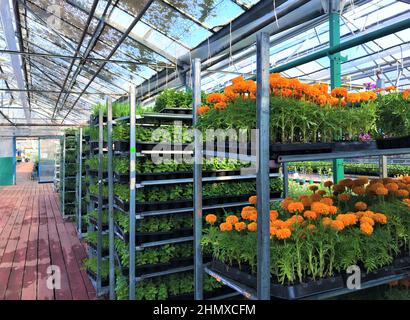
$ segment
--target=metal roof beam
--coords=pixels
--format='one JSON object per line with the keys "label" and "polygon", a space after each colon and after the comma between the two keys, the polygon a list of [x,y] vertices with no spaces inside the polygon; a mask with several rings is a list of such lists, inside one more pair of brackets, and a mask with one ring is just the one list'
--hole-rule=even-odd
{"label": "metal roof beam", "polygon": [[[148,0],[144,7],[137,17],[136,16],[133,22],[132,22],[119,40],[115,47],[113,48],[107,57],[107,59],[110,59],[125,40],[138,22],[152,3],[155,0]],[[102,63],[99,67],[95,74],[93,76],[83,90],[84,93],[105,66],[106,64],[107,63]],[[77,99],[76,99],[74,103],[69,109],[66,115],[63,119],[62,123],[67,117],[80,99],[82,95],[81,93]]]}
{"label": "metal roof beam", "polygon": [[[8,49],[17,51],[18,49],[14,31],[13,26],[13,22],[11,16],[11,9],[8,1],[2,1],[0,8],[0,13],[3,26],[4,34]],[[22,66],[21,61],[18,56],[11,55],[11,62],[14,73],[19,89],[24,89],[25,85],[22,72]],[[30,114],[28,102],[27,95],[21,92],[20,97],[23,107],[27,123],[30,123]]]}
{"label": "metal roof beam", "polygon": [[[97,7],[98,3],[99,0],[94,0],[84,28],[79,41],[76,49],[74,53],[74,57],[77,57],[80,53],[81,48],[88,29],[92,20]],[[75,62],[74,58],[71,62],[61,88],[62,88],[58,96],[54,109],[53,113],[52,118],[54,118],[56,110],[60,101],[61,95],[62,95],[69,77],[70,77],[71,72]],[[76,78],[78,74],[77,70],[82,70],[78,67],[72,78],[70,83],[68,87],[70,91],[72,86],[72,85]],[[63,107],[66,100],[66,98],[63,99],[62,107]]]}

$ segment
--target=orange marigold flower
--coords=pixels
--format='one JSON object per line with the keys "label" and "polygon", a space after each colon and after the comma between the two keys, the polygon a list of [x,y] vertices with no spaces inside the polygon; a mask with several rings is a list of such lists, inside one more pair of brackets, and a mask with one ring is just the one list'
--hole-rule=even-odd
{"label": "orange marigold flower", "polygon": [[331,218],[325,217],[322,219],[322,224],[325,226],[329,226],[332,222],[333,220]]}
{"label": "orange marigold flower", "polygon": [[309,210],[308,210],[304,212],[303,216],[306,218],[314,220],[317,219],[318,215],[315,211]]}
{"label": "orange marigold flower", "polygon": [[227,107],[227,103],[225,102],[219,102],[217,103],[216,103],[214,107],[216,110],[220,110],[225,108]]}
{"label": "orange marigold flower", "polygon": [[317,213],[318,214],[327,214],[329,211],[329,206],[323,203],[319,202],[313,202],[311,206],[311,210]]}
{"label": "orange marigold flower", "polygon": [[238,94],[236,94],[231,86],[230,87],[226,87],[224,90],[224,94],[227,100],[227,101],[231,101],[238,97]]}
{"label": "orange marigold flower", "polygon": [[309,190],[313,191],[314,192],[315,192],[320,188],[316,185],[311,185],[310,187],[309,185]]}
{"label": "orange marigold flower", "polygon": [[358,218],[355,214],[349,213],[345,214],[339,214],[336,218],[336,220],[342,221],[345,226],[353,225],[357,223],[358,219]]}
{"label": "orange marigold flower", "polygon": [[342,221],[338,220],[333,220],[330,225],[333,229],[340,231],[344,229],[345,227],[344,223]]}
{"label": "orange marigold flower", "polygon": [[235,230],[239,232],[247,229],[247,226],[245,222],[238,222],[233,226],[235,226]]}
{"label": "orange marigold flower", "polygon": [[273,221],[277,219],[279,215],[278,211],[276,210],[270,210],[270,221]]}
{"label": "orange marigold flower", "polygon": [[312,194],[310,197],[311,201],[314,202],[320,202],[320,201],[322,198],[319,194],[315,193],[317,194]]}
{"label": "orange marigold flower", "polygon": [[333,215],[337,213],[338,209],[336,206],[328,206],[329,210],[328,208],[328,213]]}
{"label": "orange marigold flower", "polygon": [[312,202],[311,198],[309,196],[303,195],[299,197],[299,201],[302,202],[305,208],[310,206]]}
{"label": "orange marigold flower", "polygon": [[222,232],[231,231],[232,231],[233,227],[232,228],[232,224],[225,222],[220,224],[220,229]]}
{"label": "orange marigold flower", "polygon": [[317,193],[318,195],[322,196],[326,195],[326,191],[324,190],[318,190]]}
{"label": "orange marigold flower", "polygon": [[301,212],[304,210],[304,206],[303,203],[299,202],[293,202],[288,205],[287,209],[290,213]]}
{"label": "orange marigold flower", "polygon": [[210,107],[206,105],[199,107],[197,111],[198,114],[201,115],[205,113],[210,111]]}
{"label": "orange marigold flower", "polygon": [[407,89],[403,91],[402,94],[402,95],[404,99],[408,99],[408,98],[410,94],[410,89]]}
{"label": "orange marigold flower", "polygon": [[373,226],[375,223],[375,221],[371,218],[367,216],[363,216],[360,218],[360,222],[361,224],[366,223],[368,223]]}
{"label": "orange marigold flower", "polygon": [[325,205],[331,206],[333,205],[333,201],[332,198],[326,197],[322,199],[321,198],[320,203],[327,204]]}
{"label": "orange marigold flower", "polygon": [[376,189],[375,190],[376,195],[380,196],[384,196],[388,194],[388,189],[384,187],[379,187]]}
{"label": "orange marigold flower", "polygon": [[253,196],[249,197],[248,202],[251,204],[255,204],[253,205],[257,204],[257,196]]}
{"label": "orange marigold flower", "polygon": [[249,220],[252,221],[257,221],[257,217],[258,217],[256,210],[255,212],[252,212],[249,217]]}
{"label": "orange marigold flower", "polygon": [[339,88],[334,88],[331,92],[331,94],[332,96],[340,99],[342,98],[346,98],[348,93],[348,92],[346,88],[337,87]]}
{"label": "orange marigold flower", "polygon": [[215,103],[226,102],[226,96],[224,94],[220,93],[212,93],[207,96],[207,101],[210,103]]}
{"label": "orange marigold flower", "polygon": [[255,222],[250,222],[252,223],[248,224],[247,229],[248,227],[248,231],[255,232],[257,231],[257,223]]}
{"label": "orange marigold flower", "polygon": [[367,204],[364,202],[360,201],[355,203],[355,208],[359,211],[363,211],[367,209]]}
{"label": "orange marigold flower", "polygon": [[387,220],[387,216],[381,213],[375,213],[373,216],[373,220],[377,222],[378,223],[383,224],[387,224],[388,218]]}
{"label": "orange marigold flower", "polygon": [[388,86],[390,87],[386,87],[385,90],[388,92],[395,91],[396,89],[396,87],[394,86]]}
{"label": "orange marigold flower", "polygon": [[217,216],[213,214],[208,214],[205,218],[206,222],[210,224],[214,224],[217,220]]}
{"label": "orange marigold flower", "polygon": [[270,220],[270,225],[271,227],[280,228],[284,227],[284,221],[283,221],[279,219],[271,221]]}
{"label": "orange marigold flower", "polygon": [[279,228],[274,227],[270,227],[270,234],[271,238],[276,235],[276,233],[278,229]]}
{"label": "orange marigold flower", "polygon": [[408,184],[410,184],[410,176],[404,176],[403,179],[404,182]]}
{"label": "orange marigold flower", "polygon": [[353,185],[353,180],[351,179],[345,178],[347,179],[343,179],[339,181],[339,185],[345,187],[351,188]]}
{"label": "orange marigold flower", "polygon": [[357,186],[352,189],[352,190],[355,194],[359,195],[363,195],[365,192],[365,188],[361,186]]}
{"label": "orange marigold flower", "polygon": [[409,191],[403,189],[399,189],[401,190],[397,190],[395,193],[395,196],[399,198],[405,198],[409,196]]}
{"label": "orange marigold flower", "polygon": [[239,220],[237,216],[235,215],[230,215],[226,217],[226,222],[231,224],[232,225],[237,224],[235,223],[239,222]]}
{"label": "orange marigold flower", "polygon": [[307,229],[312,231],[316,229],[316,226],[312,224],[309,224],[307,227]]}
{"label": "orange marigold flower", "polygon": [[364,234],[369,236],[373,233],[373,229],[372,225],[366,222],[360,224],[360,229]]}
{"label": "orange marigold flower", "polygon": [[339,195],[338,198],[339,200],[344,202],[349,200],[350,199],[350,195],[346,193],[343,193]]}
{"label": "orange marigold flower", "polygon": [[235,78],[234,77],[231,81],[233,85],[234,84],[240,83],[246,80],[244,78],[243,76],[239,76]]}
{"label": "orange marigold flower", "polygon": [[255,207],[250,206],[245,206],[243,209],[242,207],[241,216],[244,220],[248,220],[250,217],[250,215],[257,212]]}
{"label": "orange marigold flower", "polygon": [[278,229],[276,232],[276,237],[281,240],[288,238],[292,235],[292,233],[290,229],[288,228],[281,228],[283,229]]}
{"label": "orange marigold flower", "polygon": [[399,189],[399,185],[398,187],[397,183],[391,182],[389,184],[388,182],[385,186],[388,190],[393,192],[398,190]]}
{"label": "orange marigold flower", "polygon": [[341,193],[345,191],[345,186],[339,185],[341,184],[337,184],[333,186],[333,190],[336,192],[337,192]]}
{"label": "orange marigold flower", "polygon": [[333,182],[329,180],[329,181],[324,182],[324,186],[328,188],[332,187],[333,186]]}

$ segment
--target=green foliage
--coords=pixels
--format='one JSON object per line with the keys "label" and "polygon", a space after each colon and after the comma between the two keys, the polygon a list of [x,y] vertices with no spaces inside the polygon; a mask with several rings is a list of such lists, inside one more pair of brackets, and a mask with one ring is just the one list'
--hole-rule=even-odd
{"label": "green foliage", "polygon": [[377,105],[378,117],[377,126],[381,132],[380,133],[391,137],[404,136],[410,134],[410,99],[404,99],[401,93],[392,93],[388,94],[379,96]]}
{"label": "green foliage", "polygon": [[[97,242],[98,232],[96,232],[88,231],[84,236],[84,238],[87,243],[91,244],[96,247],[97,246]],[[109,240],[108,235],[103,235],[102,240],[102,246],[104,250],[108,249],[109,247]]]}
{"label": "green foliage", "polygon": [[[84,267],[88,270],[89,270],[96,275],[97,273],[97,259],[95,258],[87,258],[83,260]],[[109,275],[109,261],[107,260],[102,260],[101,270],[101,274],[103,279],[107,279]]]}
{"label": "green foliage", "polygon": [[[185,200],[192,199],[193,193],[193,188],[192,184],[177,184],[173,185],[147,187],[137,190],[137,201],[146,202],[163,202],[171,200]],[[255,181],[245,181],[243,182],[230,182],[208,183],[203,185],[203,198],[227,195],[232,195],[234,196],[256,194],[256,185]],[[128,202],[129,200],[129,189],[128,185],[116,184],[114,186],[114,194],[122,200]],[[280,191],[282,188],[282,180],[278,178],[271,178],[270,182],[272,191]]]}
{"label": "green foliage", "polygon": [[[98,171],[99,167],[99,155],[95,155],[89,158],[84,161],[84,164],[90,168],[90,170]],[[103,163],[103,172],[107,172],[108,170],[108,157],[107,155],[103,155],[102,160],[103,160],[102,165]]]}
{"label": "green foliage", "polygon": [[[358,107],[319,107],[312,103],[284,97],[271,96],[270,101],[270,139],[272,143],[315,142],[326,142],[333,141],[334,137],[342,135],[349,140],[357,140],[360,133],[365,132],[374,132],[376,129],[376,106],[374,102],[369,102]],[[197,127],[203,131],[210,128],[221,129],[245,129],[250,130],[256,128],[256,104],[255,100],[239,98],[229,104],[226,108],[219,110],[212,109],[200,117]]]}
{"label": "green foliage", "polygon": [[[167,89],[162,91],[160,95],[156,98],[155,106],[153,110],[156,112],[160,112],[163,108],[192,108],[192,91],[189,90],[185,92],[183,91],[178,91],[174,89]],[[206,101],[205,99],[201,101]]]}
{"label": "green foliage", "polygon": [[[326,174],[332,170],[332,162],[328,161],[308,161],[304,162],[293,162],[289,163],[289,169],[291,170],[295,169],[302,173],[313,173]],[[371,174],[378,175],[379,173],[379,164],[353,163],[344,162],[344,171],[346,174],[365,175]],[[387,166],[389,175],[393,176],[402,175],[410,175],[410,165],[394,165],[390,164]]]}
{"label": "green foliage", "polygon": [[[137,300],[163,300],[172,297],[188,294],[192,294],[194,289],[194,281],[192,272],[186,272],[148,279],[138,282],[136,288]],[[123,276],[118,274],[116,284],[116,292],[118,300],[128,300],[128,290],[127,279]],[[204,275],[204,292],[210,292],[222,286],[222,285],[208,275]]]}
{"label": "green foliage", "polygon": [[[87,222],[90,220],[88,219],[92,219],[96,221],[98,220],[98,211],[99,210],[95,209],[94,210],[88,213],[87,216]],[[103,210],[102,213],[102,221],[103,225],[107,225],[108,223],[108,212],[107,210]]]}

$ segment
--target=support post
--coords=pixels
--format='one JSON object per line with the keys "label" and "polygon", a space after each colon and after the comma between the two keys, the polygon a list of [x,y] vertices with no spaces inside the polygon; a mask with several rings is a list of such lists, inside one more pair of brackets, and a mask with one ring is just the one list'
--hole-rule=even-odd
{"label": "support post", "polygon": [[78,148],[79,152],[78,157],[78,180],[77,178],[78,186],[77,190],[78,192],[78,201],[77,199],[78,210],[77,214],[78,218],[78,233],[81,238],[82,236],[82,171],[83,167],[82,163],[83,143],[82,145],[83,135],[83,128],[79,128],[79,142]]}
{"label": "support post", "polygon": [[[195,300],[203,300],[203,261],[201,244],[202,230],[202,169],[203,147],[203,143],[202,134],[196,129],[194,129],[194,185],[193,183],[194,201],[193,205],[194,211],[194,277],[195,281],[194,285],[195,289]],[[201,59],[194,59],[192,65],[193,107],[193,126],[195,127],[198,121],[198,109],[201,105]]]}
{"label": "support post", "polygon": [[[65,173],[65,169],[66,143],[66,136],[64,132],[63,139],[63,146],[61,162],[60,167],[60,182],[61,202],[61,210],[63,218],[65,218],[65,179],[66,181]],[[41,160],[40,156],[41,152],[39,147],[39,162],[38,166],[40,169],[40,164]],[[39,183],[40,181],[40,173],[39,175]]]}
{"label": "support post", "polygon": [[[329,8],[329,16],[330,48],[337,47],[340,43],[340,6],[334,1],[330,1]],[[341,62],[342,58],[340,52],[338,52],[329,56],[330,60],[331,86],[332,89],[341,86]],[[333,177],[334,183],[337,183],[344,178],[344,172],[343,159],[334,159],[333,162]],[[339,138],[343,138],[340,135]]]}
{"label": "support post", "polygon": [[257,295],[259,300],[270,300],[270,221],[269,217],[270,205],[269,165],[269,106],[270,102],[269,81],[269,50],[270,46],[268,33],[263,32],[257,35],[257,131],[257,155],[257,194],[258,224],[257,229],[258,233],[257,278]]}
{"label": "support post", "polygon": [[115,297],[115,277],[114,242],[114,229],[113,206],[113,201],[114,203],[113,194],[114,193],[113,186],[113,154],[112,131],[113,131],[112,124],[112,98],[108,96],[107,103],[107,136],[108,158],[108,213],[109,235],[109,299],[114,301]]}
{"label": "support post", "polygon": [[130,103],[130,187],[129,224],[129,271],[129,300],[135,300],[136,279],[135,272],[135,258],[136,250],[135,252],[136,243],[135,239],[136,225],[136,159],[136,88],[132,85],[130,88],[130,97],[129,95]]}
{"label": "support post", "polygon": [[388,177],[387,164],[387,156],[380,156],[379,159],[379,177],[382,178],[386,178]]}
{"label": "support post", "polygon": [[99,137],[98,160],[98,188],[99,192],[98,197],[98,204],[97,235],[97,286],[96,284],[97,290],[97,295],[100,295],[102,287],[102,277],[101,273],[102,257],[102,215],[103,199],[102,201],[103,193],[103,173],[102,175],[103,167],[103,141],[104,143],[103,134],[103,117],[104,115],[101,107],[99,110]]}
{"label": "support post", "polygon": [[282,166],[283,176],[283,196],[284,198],[288,197],[289,191],[289,176],[288,163],[284,162]]}

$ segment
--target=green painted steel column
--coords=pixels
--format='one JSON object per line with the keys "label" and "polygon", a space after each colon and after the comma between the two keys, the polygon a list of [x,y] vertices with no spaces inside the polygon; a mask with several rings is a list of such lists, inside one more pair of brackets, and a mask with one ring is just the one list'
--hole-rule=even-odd
{"label": "green painted steel column", "polygon": [[9,186],[15,184],[16,176],[16,149],[15,151],[16,146],[14,137],[0,137],[0,186]]}
{"label": "green painted steel column", "polygon": [[[330,43],[330,48],[340,45],[340,12],[336,12],[329,8],[329,21]],[[330,60],[331,86],[332,89],[341,86],[341,63],[342,57],[340,52],[338,52],[329,56]],[[333,179],[335,183],[339,182],[340,180],[344,178],[344,170],[343,159],[334,159],[333,162]]]}

